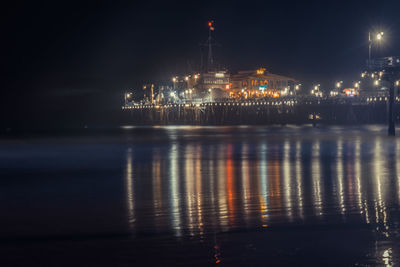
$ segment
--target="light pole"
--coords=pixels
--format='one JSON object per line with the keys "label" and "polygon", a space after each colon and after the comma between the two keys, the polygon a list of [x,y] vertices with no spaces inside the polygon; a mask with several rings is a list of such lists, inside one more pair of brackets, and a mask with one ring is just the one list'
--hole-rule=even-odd
{"label": "light pole", "polygon": [[[368,35],[369,48],[368,61],[368,65],[370,69],[371,67],[371,53],[373,40],[371,36],[371,32],[369,32]],[[375,34],[374,33],[376,41],[381,41],[383,37],[384,33],[385,32],[379,32]]]}
{"label": "light pole", "polygon": [[173,77],[172,79],[173,85],[173,89],[176,89],[177,86],[176,85],[178,81],[178,77]]}
{"label": "light pole", "polygon": [[191,87],[189,85],[190,81],[189,80],[189,76],[186,76],[185,79],[186,84],[186,88],[187,88]]}
{"label": "light pole", "polygon": [[124,97],[125,101],[125,106],[129,105],[128,104],[129,98],[130,98],[132,93],[129,93],[125,91]]}
{"label": "light pole", "polygon": [[338,91],[339,94],[340,90],[340,89],[343,83],[343,81],[340,81],[336,83],[336,87]]}
{"label": "light pole", "polygon": [[355,82],[354,86],[358,91],[360,88],[360,81],[356,82]]}

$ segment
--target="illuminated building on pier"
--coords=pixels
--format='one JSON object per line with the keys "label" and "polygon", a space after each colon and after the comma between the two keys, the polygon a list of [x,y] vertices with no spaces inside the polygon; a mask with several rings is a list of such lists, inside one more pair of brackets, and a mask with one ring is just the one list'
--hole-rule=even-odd
{"label": "illuminated building on pier", "polygon": [[173,80],[175,89],[180,91],[182,96],[186,96],[186,92],[189,90],[194,93],[188,97],[191,97],[213,101],[220,99],[235,98],[250,98],[273,97],[277,97],[290,95],[294,95],[295,91],[295,79],[267,72],[265,68],[258,68],[260,69],[247,71],[240,71],[232,75],[227,70],[217,71],[212,71],[203,73],[188,75],[181,79],[174,77]]}
{"label": "illuminated building on pier", "polygon": [[276,97],[294,94],[294,85],[296,81],[294,79],[287,77],[270,73],[264,68],[260,68],[256,70],[244,71],[239,71],[238,73],[231,76],[231,81],[230,96],[235,98],[240,97],[248,98],[263,97]]}

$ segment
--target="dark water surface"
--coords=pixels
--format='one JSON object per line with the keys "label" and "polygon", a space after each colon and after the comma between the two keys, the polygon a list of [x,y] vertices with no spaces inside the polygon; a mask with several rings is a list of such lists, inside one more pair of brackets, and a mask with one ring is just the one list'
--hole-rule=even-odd
{"label": "dark water surface", "polygon": [[375,126],[314,128],[308,127],[126,127],[113,131],[95,131],[64,135],[46,135],[3,137],[0,141],[0,262],[7,266],[98,266],[187,265],[296,266],[392,266],[400,263],[400,139],[386,137],[386,127]]}

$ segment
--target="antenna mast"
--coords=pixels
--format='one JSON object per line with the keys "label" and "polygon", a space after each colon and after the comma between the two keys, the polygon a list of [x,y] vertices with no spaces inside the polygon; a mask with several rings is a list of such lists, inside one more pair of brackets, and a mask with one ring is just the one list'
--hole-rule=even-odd
{"label": "antenna mast", "polygon": [[211,32],[214,31],[214,20],[213,22],[212,20],[208,22],[209,32],[208,41],[207,39],[208,51],[207,69],[207,71],[211,71],[209,70],[212,69],[214,64],[212,52],[212,47],[214,44],[213,45],[212,39]]}

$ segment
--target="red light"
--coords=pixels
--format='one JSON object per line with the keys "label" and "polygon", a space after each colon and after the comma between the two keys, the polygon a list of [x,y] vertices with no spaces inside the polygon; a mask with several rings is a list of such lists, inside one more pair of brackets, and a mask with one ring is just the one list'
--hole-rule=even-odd
{"label": "red light", "polygon": [[212,26],[212,22],[208,22],[208,26],[211,27]]}

